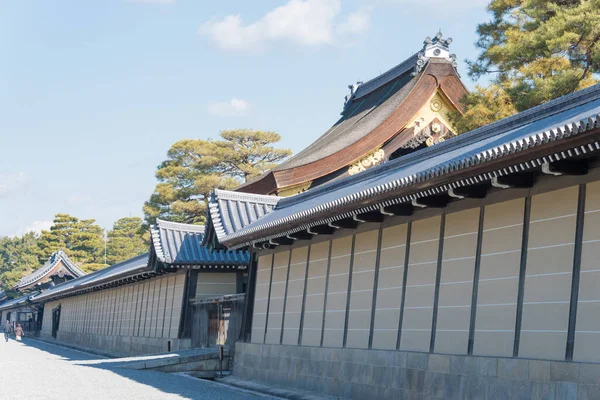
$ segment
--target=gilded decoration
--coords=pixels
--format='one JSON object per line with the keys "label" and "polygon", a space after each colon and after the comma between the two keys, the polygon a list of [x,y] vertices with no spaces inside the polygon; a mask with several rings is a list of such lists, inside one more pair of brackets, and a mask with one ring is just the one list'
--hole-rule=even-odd
{"label": "gilded decoration", "polygon": [[383,161],[385,157],[385,153],[383,149],[378,149],[365,157],[356,162],[350,166],[348,171],[349,175],[353,175],[358,173],[364,171],[369,168],[379,164]]}
{"label": "gilded decoration", "polygon": [[277,194],[278,196],[283,197],[287,197],[295,195],[303,192],[309,189],[312,184],[312,181],[301,184],[289,187],[280,189]]}
{"label": "gilded decoration", "polygon": [[413,136],[401,147],[407,149],[415,149],[424,143],[428,146],[443,142],[446,139],[455,136],[447,119],[448,115],[454,108],[445,98],[442,92],[438,92],[433,95],[428,104],[420,110],[415,118],[411,123],[407,125],[407,128],[413,127]]}

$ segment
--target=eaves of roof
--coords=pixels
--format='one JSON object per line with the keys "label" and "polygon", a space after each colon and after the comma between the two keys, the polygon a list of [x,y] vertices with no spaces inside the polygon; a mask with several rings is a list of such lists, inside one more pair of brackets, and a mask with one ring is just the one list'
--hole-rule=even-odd
{"label": "eaves of roof", "polygon": [[55,268],[58,263],[62,261],[63,265],[76,277],[80,277],[87,274],[82,270],[72,261],[69,258],[63,251],[60,250],[52,254],[52,255],[45,264],[30,274],[20,279],[15,288],[20,289],[30,286],[38,282],[48,276],[49,273]]}
{"label": "eaves of roof", "polygon": [[[356,175],[350,176],[280,201],[274,211],[261,220],[224,238],[221,242],[232,249],[283,236],[320,224],[334,221],[356,212],[362,212],[393,204],[409,202],[413,199],[483,180],[531,167],[535,164],[569,157],[576,153],[595,150],[594,144],[581,145],[570,150],[568,146],[585,133],[600,128],[600,84],[557,99],[513,116],[379,166]],[[529,155],[548,148],[547,158],[527,159]],[[517,164],[500,166],[506,158],[522,158]],[[553,155],[554,143],[565,147]],[[581,140],[592,142],[592,138],[585,137]],[[465,179],[456,179],[459,175]]]}
{"label": "eaves of roof", "polygon": [[151,230],[152,248],[158,261],[168,267],[207,268],[228,268],[245,269],[249,262],[249,253],[243,250],[235,251],[210,249],[203,245],[205,227],[196,225],[176,223],[167,221],[158,220]]}

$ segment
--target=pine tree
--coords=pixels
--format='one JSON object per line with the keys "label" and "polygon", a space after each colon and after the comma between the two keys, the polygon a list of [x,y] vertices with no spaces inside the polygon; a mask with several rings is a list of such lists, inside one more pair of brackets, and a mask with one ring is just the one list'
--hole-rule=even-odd
{"label": "pine tree", "polygon": [[128,217],[117,220],[114,224],[112,230],[108,232],[107,255],[107,261],[109,265],[112,265],[148,251],[148,246],[144,241],[142,235],[142,219],[137,217]]}
{"label": "pine tree", "polygon": [[6,292],[9,296],[13,297],[17,295],[12,289],[17,283],[20,278],[32,272],[39,267],[38,260],[36,255],[38,238],[32,233],[28,233],[21,237],[10,238],[6,237],[0,239],[0,285]]}
{"label": "pine tree", "polygon": [[38,257],[39,265],[43,265],[51,256],[55,252],[59,250],[65,251],[67,255],[85,271],[89,272],[106,266],[104,263],[104,250],[103,231],[101,227],[95,224],[95,220],[80,220],[73,216],[66,214],[56,214],[53,224],[49,231],[42,231],[40,238],[37,242],[37,249],[35,253]]}
{"label": "pine tree", "polygon": [[291,154],[291,150],[277,149],[271,145],[281,140],[277,133],[241,129],[221,132],[222,141],[206,140],[184,140],[175,143],[168,151],[168,159],[159,166],[156,175],[159,182],[150,198],[144,205],[145,224],[152,225],[158,217],[177,222],[192,223],[204,222],[208,198],[215,188],[224,189],[231,189],[251,178],[260,174],[273,167]]}
{"label": "pine tree", "polygon": [[[492,0],[487,7],[492,17],[491,21],[478,25],[479,38],[476,45],[482,50],[476,61],[469,61],[469,75],[475,79],[489,75],[493,75],[492,84],[489,88],[477,88],[475,92],[465,97],[466,114],[455,113],[452,119],[459,131],[469,130],[584,88],[598,82],[593,75],[600,72],[600,0]],[[477,112],[488,108],[484,114]]]}

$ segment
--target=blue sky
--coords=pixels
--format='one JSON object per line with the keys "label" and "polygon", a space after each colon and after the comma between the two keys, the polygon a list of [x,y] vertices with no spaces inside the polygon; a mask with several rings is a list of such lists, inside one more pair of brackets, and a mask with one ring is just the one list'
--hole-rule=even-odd
{"label": "blue sky", "polygon": [[181,139],[217,137],[221,129],[248,128],[277,131],[284,138],[280,144],[297,152],[319,136],[337,119],[350,83],[371,78],[402,61],[421,48],[424,37],[433,35],[440,29],[454,39],[451,48],[461,62],[459,67],[467,86],[474,87],[466,73],[464,59],[477,57],[475,25],[488,19],[485,10],[486,0],[373,0],[269,0],[253,1],[155,0],[57,1],[0,0],[0,237],[48,227],[55,213],[69,213],[81,218],[93,218],[108,229],[120,216],[142,216],[142,205],[155,188],[154,172],[171,144]]}

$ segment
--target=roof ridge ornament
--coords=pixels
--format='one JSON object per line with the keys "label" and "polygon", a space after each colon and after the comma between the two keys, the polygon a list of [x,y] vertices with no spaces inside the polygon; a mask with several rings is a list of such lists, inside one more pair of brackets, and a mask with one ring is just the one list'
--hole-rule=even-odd
{"label": "roof ridge ornament", "polygon": [[429,60],[435,58],[450,61],[458,75],[458,65],[456,61],[456,55],[451,53],[450,54],[449,46],[452,42],[452,38],[444,39],[441,30],[432,38],[426,37],[423,43],[423,48],[417,55],[418,59],[416,63],[415,70],[413,76],[417,75],[422,71]]}
{"label": "roof ridge ornament", "polygon": [[350,90],[350,94],[349,94],[345,96],[344,109],[344,111],[347,107],[352,101],[352,100],[358,89],[364,82],[362,81],[358,81],[354,84],[348,85],[348,87]]}

